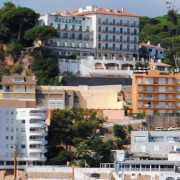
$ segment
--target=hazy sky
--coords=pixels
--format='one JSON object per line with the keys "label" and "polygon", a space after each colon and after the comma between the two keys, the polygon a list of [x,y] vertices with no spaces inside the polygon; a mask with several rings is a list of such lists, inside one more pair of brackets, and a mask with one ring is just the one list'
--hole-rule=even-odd
{"label": "hazy sky", "polygon": [[[37,12],[39,13],[54,12],[77,9],[80,7],[84,7],[87,5],[95,5],[99,7],[117,9],[115,8],[119,9],[123,8],[128,12],[137,14],[141,16],[146,16],[153,17],[165,15],[167,11],[167,3],[165,2],[171,2],[175,7],[177,10],[179,7],[179,14],[180,12],[180,0],[9,0],[10,1],[18,5],[31,8]],[[2,0],[0,1],[0,5],[2,8],[4,2],[7,2],[8,0]]]}

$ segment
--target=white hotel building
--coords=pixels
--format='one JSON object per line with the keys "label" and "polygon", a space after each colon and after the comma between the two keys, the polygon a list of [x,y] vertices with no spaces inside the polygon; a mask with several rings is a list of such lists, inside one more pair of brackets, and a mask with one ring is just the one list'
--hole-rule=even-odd
{"label": "white hotel building", "polygon": [[93,56],[97,59],[104,57],[108,59],[131,60],[138,57],[139,30],[139,18],[137,15],[128,13],[123,10],[115,10],[102,8],[98,8],[94,6],[88,6],[84,9],[80,7],[78,10],[55,13],[48,13],[40,16],[39,23],[41,25],[49,25],[54,27],[58,32],[58,37],[51,40],[45,44],[52,47],[56,50],[62,55],[69,55],[75,52],[78,56],[82,57]]}
{"label": "white hotel building", "polygon": [[44,154],[46,151],[46,146],[47,142],[44,137],[47,136],[47,131],[46,133],[47,126],[45,123],[46,116],[45,113],[45,109],[39,108],[0,108],[0,125],[1,123],[0,130],[1,133],[0,138],[0,169],[12,169],[14,164],[14,151],[16,147],[18,155],[17,158],[19,168],[23,168],[27,165],[35,164],[39,162],[43,162],[47,160]]}

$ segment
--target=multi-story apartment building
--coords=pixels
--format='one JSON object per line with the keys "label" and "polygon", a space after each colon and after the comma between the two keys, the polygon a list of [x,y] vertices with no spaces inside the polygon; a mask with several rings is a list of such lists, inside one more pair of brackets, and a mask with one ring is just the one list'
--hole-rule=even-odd
{"label": "multi-story apartment building", "polygon": [[42,162],[46,161],[46,157],[43,155],[46,151],[46,146],[47,142],[44,137],[48,135],[46,131],[47,126],[45,123],[46,116],[45,113],[45,109],[39,108],[0,108],[0,125],[1,123],[0,129],[1,133],[0,140],[0,169],[12,169],[14,162],[14,149],[17,148],[17,152],[18,154],[17,159],[19,168],[23,168],[27,165],[31,165],[32,163],[36,164],[36,162]]}
{"label": "multi-story apartment building", "polygon": [[141,156],[159,157],[163,158],[163,157],[167,159],[168,157],[168,153],[170,153],[172,151],[179,151],[180,149],[180,131],[132,131],[131,134],[131,152],[137,155],[139,154]]}
{"label": "multi-story apartment building", "polygon": [[128,13],[123,10],[112,9],[98,8],[94,6],[88,6],[85,9],[81,8],[77,10],[71,11],[67,11],[59,13],[51,13],[45,14],[40,16],[39,23],[41,25],[49,25],[54,27],[58,32],[58,37],[50,40],[46,45],[53,47],[53,49],[57,50],[62,55],[68,55],[74,52],[80,57],[87,56],[93,56],[97,58],[105,57],[109,59],[113,58],[120,59],[125,59],[130,60],[138,57],[138,53],[139,31],[139,17],[134,14]]}
{"label": "multi-story apartment building", "polygon": [[154,112],[165,113],[180,112],[180,73],[173,74],[175,73],[162,74],[157,70],[150,70],[145,73],[139,73],[133,74],[132,81],[132,108],[131,106],[133,114],[134,113],[144,112],[147,114],[153,114]]}
{"label": "multi-story apartment building", "polygon": [[0,107],[15,107],[20,108],[31,107],[36,107],[35,90],[36,85],[36,81],[34,76],[21,76],[17,75],[19,76],[3,76],[1,81],[0,84]]}

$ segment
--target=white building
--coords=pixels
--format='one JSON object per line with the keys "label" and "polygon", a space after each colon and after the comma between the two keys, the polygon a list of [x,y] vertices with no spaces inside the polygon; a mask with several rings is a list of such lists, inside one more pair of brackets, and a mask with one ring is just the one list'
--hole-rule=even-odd
{"label": "white building", "polygon": [[136,59],[126,60],[116,60],[115,58],[113,59],[106,59],[104,56],[101,60],[100,58],[97,59],[91,56],[86,57],[88,58],[84,58],[80,60],[68,59],[59,59],[59,69],[61,73],[68,72],[70,72],[75,75],[86,76],[90,77],[94,76],[99,77],[97,76],[103,77],[112,76],[116,77],[121,76],[128,77],[132,75],[133,73],[133,68],[135,68],[136,61],[134,60]]}
{"label": "white building", "polygon": [[46,116],[45,113],[45,109],[35,108],[0,108],[0,125],[1,123],[0,129],[1,133],[0,140],[0,169],[12,169],[14,162],[14,149],[17,148],[18,155],[17,159],[19,167],[23,168],[25,165],[29,165],[33,163],[36,164],[36,162],[44,162],[47,158],[43,155],[46,151],[45,144],[48,144],[44,137],[48,135],[46,131],[47,126],[45,123]]}
{"label": "white building", "polygon": [[172,151],[179,151],[180,149],[180,131],[132,131],[131,134],[131,152],[135,154],[140,156],[144,156],[149,155],[149,156],[166,158],[167,160],[168,156],[168,152],[169,153]]}
{"label": "white building", "polygon": [[77,10],[71,11],[67,11],[59,13],[51,13],[45,14],[40,16],[39,23],[41,25],[48,25],[52,26],[57,29],[59,37],[51,39],[46,45],[51,46],[58,51],[62,55],[69,55],[73,52],[82,57],[85,56],[93,56],[97,58],[105,56],[111,60],[114,56],[117,59],[125,59],[123,58],[132,59],[133,57],[137,58],[138,56],[139,27],[139,18],[137,15],[125,12],[124,10],[117,10],[112,9],[98,8],[94,6],[88,6],[84,9],[80,8]]}
{"label": "white building", "polygon": [[[121,150],[114,150],[114,156],[115,160],[114,165],[114,170],[113,175],[115,180],[130,180],[128,179],[135,180],[179,180],[180,174],[180,167],[179,158],[176,158],[176,160],[172,159],[174,158],[172,157],[167,160],[160,160],[160,158],[155,160],[155,159],[151,160],[147,158],[148,159],[133,159],[127,151]],[[179,156],[179,153],[176,153],[176,157]],[[105,166],[106,166],[106,164],[102,165]]]}
{"label": "white building", "polygon": [[152,58],[161,59],[165,57],[165,48],[161,47],[161,46],[159,43],[157,46],[150,43],[150,41],[146,42],[148,43],[140,43],[140,47],[142,47],[146,48],[146,49],[150,60]]}

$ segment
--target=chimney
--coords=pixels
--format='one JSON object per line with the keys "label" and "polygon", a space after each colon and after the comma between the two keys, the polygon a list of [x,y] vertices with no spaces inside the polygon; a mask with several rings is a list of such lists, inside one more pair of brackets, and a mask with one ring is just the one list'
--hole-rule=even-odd
{"label": "chimney", "polygon": [[124,8],[121,8],[121,11],[124,12]]}
{"label": "chimney", "polygon": [[151,44],[149,40],[147,43],[149,46]]}

